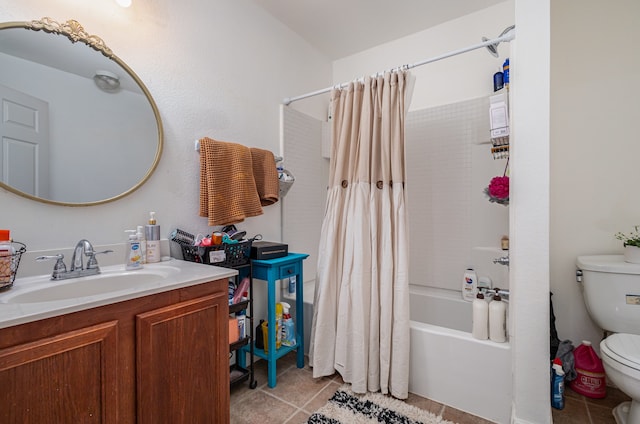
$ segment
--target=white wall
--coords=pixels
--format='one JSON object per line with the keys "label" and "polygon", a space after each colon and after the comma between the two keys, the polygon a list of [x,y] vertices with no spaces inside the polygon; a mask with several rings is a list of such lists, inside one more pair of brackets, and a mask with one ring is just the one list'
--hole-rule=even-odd
{"label": "white wall", "polygon": [[[176,227],[198,232],[208,231],[206,218],[198,217],[199,195],[199,158],[193,147],[193,140],[204,136],[279,151],[279,105],[282,98],[330,84],[330,62],[292,32],[252,3],[244,0],[203,0],[136,2],[128,9],[119,8],[112,0],[62,0],[54,2],[42,0],[11,0],[0,4],[0,21],[25,21],[48,16],[59,21],[76,18],[89,33],[99,35],[114,52],[131,67],[146,85],[157,103],[163,122],[165,137],[164,152],[158,168],[147,183],[133,194],[115,202],[87,208],[70,208],[37,203],[0,189],[0,226],[10,228],[15,239],[26,243],[30,250],[73,246],[79,238],[86,238],[97,244],[124,242],[124,230],[145,223],[150,210],[155,210],[164,238]],[[238,225],[251,235],[261,232],[266,240],[280,240],[280,205],[265,207],[265,214]],[[312,101],[302,106],[314,112]]]}
{"label": "white wall", "polygon": [[[336,61],[333,66],[333,84],[349,81],[359,77],[406,64],[414,63],[455,50],[482,42],[481,37],[495,38],[508,26],[514,24],[514,0],[509,0],[494,6],[397,40]],[[504,60],[508,55],[509,47],[508,43],[502,43],[499,47],[500,58],[493,57],[485,48],[412,69],[411,73],[417,77],[410,110],[418,110],[433,106],[452,103],[484,96],[493,91],[492,75],[501,68]]]}
{"label": "white wall", "polygon": [[603,333],[591,320],[586,311],[581,293],[575,279],[575,258],[580,255],[603,254],[622,254],[622,244],[613,237],[617,231],[628,232],[640,223],[640,198],[637,194],[636,184],[640,179],[640,145],[638,141],[640,104],[640,58],[638,54],[640,2],[633,0],[623,0],[607,3],[596,1],[563,0],[552,2],[552,44],[551,49],[552,81],[551,109],[552,115],[551,138],[551,287],[560,339],[570,339],[577,345],[584,339],[593,341],[596,349]]}

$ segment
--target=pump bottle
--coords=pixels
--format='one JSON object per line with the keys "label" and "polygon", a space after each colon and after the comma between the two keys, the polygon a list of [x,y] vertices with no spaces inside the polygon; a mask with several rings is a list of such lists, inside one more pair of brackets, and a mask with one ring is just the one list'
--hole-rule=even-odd
{"label": "pump bottle", "polygon": [[489,305],[487,301],[485,301],[483,293],[478,293],[472,304],[473,313],[472,316],[472,336],[477,339],[482,340],[487,340],[489,336]]}
{"label": "pump bottle", "polygon": [[145,227],[146,245],[146,263],[155,263],[160,262],[161,258],[160,241],[160,226],[156,222],[155,216],[155,212],[150,212],[150,217],[148,223]]}
{"label": "pump bottle", "polygon": [[506,341],[506,303],[502,301],[498,293],[498,289],[496,289],[496,294],[489,305],[489,337],[492,341],[501,343]]}

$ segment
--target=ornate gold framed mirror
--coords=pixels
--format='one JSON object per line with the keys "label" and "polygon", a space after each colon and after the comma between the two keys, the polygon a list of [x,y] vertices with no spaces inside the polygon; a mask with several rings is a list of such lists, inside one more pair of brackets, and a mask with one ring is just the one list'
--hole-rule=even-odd
{"label": "ornate gold framed mirror", "polygon": [[148,180],[157,166],[163,149],[163,129],[158,109],[149,91],[132,69],[112,52],[100,37],[90,34],[75,20],[62,23],[46,17],[35,21],[0,23],[0,103],[2,119],[0,123],[0,187],[27,198],[51,204],[70,206],[88,206],[114,201],[132,193]]}

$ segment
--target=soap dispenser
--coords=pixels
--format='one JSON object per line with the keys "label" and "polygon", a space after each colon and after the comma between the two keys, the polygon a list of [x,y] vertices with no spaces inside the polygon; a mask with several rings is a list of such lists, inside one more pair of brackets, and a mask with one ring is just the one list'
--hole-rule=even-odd
{"label": "soap dispenser", "polygon": [[146,263],[155,263],[160,262],[161,258],[160,241],[160,225],[157,224],[155,217],[155,212],[150,212],[150,217],[148,223],[145,227],[146,245]]}
{"label": "soap dispenser", "polygon": [[135,270],[143,268],[142,261],[142,254],[141,250],[140,243],[136,234],[136,230],[125,230],[126,233],[131,233],[127,242],[127,247],[125,250],[125,270]]}

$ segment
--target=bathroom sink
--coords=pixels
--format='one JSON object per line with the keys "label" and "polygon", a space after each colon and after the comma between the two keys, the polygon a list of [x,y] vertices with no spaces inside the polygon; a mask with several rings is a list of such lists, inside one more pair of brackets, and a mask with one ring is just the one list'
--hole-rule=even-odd
{"label": "bathroom sink", "polygon": [[17,303],[21,304],[58,301],[104,295],[115,292],[131,290],[142,287],[148,288],[156,283],[160,284],[180,272],[179,268],[171,266],[156,266],[133,271],[114,270],[106,271],[96,275],[52,282],[48,276],[41,276],[33,279],[21,289],[8,293],[0,300],[4,303]]}

